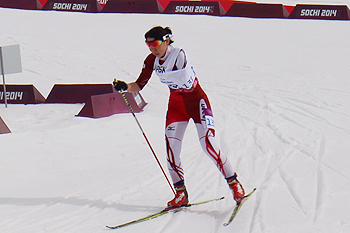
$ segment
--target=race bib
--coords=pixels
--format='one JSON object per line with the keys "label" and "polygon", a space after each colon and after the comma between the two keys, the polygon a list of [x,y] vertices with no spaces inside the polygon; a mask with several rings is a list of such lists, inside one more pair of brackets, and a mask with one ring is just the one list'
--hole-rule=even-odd
{"label": "race bib", "polygon": [[201,119],[201,123],[203,127],[203,128],[208,129],[214,129],[215,131],[215,127],[214,120],[212,112],[210,108],[207,108],[207,106],[204,99],[201,99],[200,102],[200,109]]}

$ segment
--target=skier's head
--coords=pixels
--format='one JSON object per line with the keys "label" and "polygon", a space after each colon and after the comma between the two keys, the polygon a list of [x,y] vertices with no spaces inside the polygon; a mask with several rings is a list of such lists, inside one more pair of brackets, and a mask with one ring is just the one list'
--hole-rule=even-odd
{"label": "skier's head", "polygon": [[145,33],[146,44],[147,44],[150,50],[154,55],[158,57],[162,57],[165,55],[167,48],[169,44],[173,43],[173,40],[171,39],[172,35],[172,30],[168,27],[164,28],[160,26],[156,26],[151,29]]}
{"label": "skier's head", "polygon": [[154,27],[145,33],[145,38],[147,42],[147,39],[161,40],[164,41],[168,39],[170,40],[170,42],[169,44],[173,43],[173,40],[171,39],[172,35],[172,32],[170,28],[168,27],[162,28],[164,27],[159,26],[155,26],[157,27]]}

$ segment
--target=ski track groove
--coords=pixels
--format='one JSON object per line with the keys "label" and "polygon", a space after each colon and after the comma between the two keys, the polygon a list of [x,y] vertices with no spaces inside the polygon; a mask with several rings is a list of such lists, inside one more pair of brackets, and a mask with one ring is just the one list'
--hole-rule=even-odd
{"label": "ski track groove", "polygon": [[319,216],[322,212],[322,203],[324,193],[323,195],[323,190],[322,186],[324,182],[323,177],[322,166],[322,162],[323,156],[325,152],[325,141],[324,134],[321,134],[322,136],[320,141],[319,150],[317,161],[317,165],[316,182],[316,192],[315,205],[313,222],[315,223],[318,219]]}
{"label": "ski track groove", "polygon": [[[258,134],[258,129],[256,126],[253,130],[252,135],[255,144],[260,151],[264,154],[269,156],[265,173],[264,178],[259,189],[260,190],[257,194],[256,203],[250,224],[249,228],[249,232],[252,232],[257,226],[257,222],[261,232],[265,232],[266,227],[263,220],[260,218],[263,218],[259,213],[263,212],[264,206],[263,197],[268,189],[268,185],[269,181],[275,172],[279,170],[279,175],[285,183],[288,190],[296,203],[304,215],[305,217],[307,214],[307,208],[300,202],[300,198],[290,185],[286,179],[280,166],[288,160],[289,156],[276,156],[276,154],[272,154],[267,151],[264,146],[259,143],[261,135]],[[299,151],[315,160],[314,155],[312,148],[309,148],[308,145],[304,145],[298,140],[294,138],[288,136],[280,132],[278,127],[274,127],[270,120],[267,120],[267,122],[259,122],[254,120],[250,117],[248,112],[244,115],[242,115],[242,111],[239,111],[235,116],[245,120],[265,129],[269,129],[282,143],[288,146],[292,146],[295,150]],[[253,98],[253,100],[245,100],[240,98],[236,101],[253,106],[256,108],[260,109],[264,106],[269,106],[278,103],[278,102],[267,101],[269,103],[261,104],[252,97],[247,98]],[[282,116],[269,108],[269,112],[273,113],[275,116],[284,118],[286,120],[291,123],[309,131],[304,125],[300,124],[296,121],[290,119],[286,116]],[[277,161],[274,161],[275,166],[271,168],[272,164],[271,161],[273,158]],[[283,110],[289,110],[286,108],[281,107]],[[305,113],[301,115],[306,116]]]}
{"label": "ski track groove", "polygon": [[[294,147],[294,152],[298,151],[308,157],[312,158],[315,162],[317,167],[316,178],[316,189],[315,206],[312,214],[314,223],[318,220],[319,216],[322,212],[323,190],[322,185],[324,181],[323,178],[322,166],[325,166],[338,173],[339,171],[322,162],[326,140],[317,128],[311,128],[297,120],[292,119],[289,114],[285,114],[283,111],[293,112],[301,116],[337,129],[349,134],[350,130],[332,123],[324,116],[310,109],[315,108],[321,109],[330,113],[336,113],[341,116],[346,117],[339,108],[330,109],[324,106],[328,104],[322,100],[320,104],[292,97],[281,98],[280,94],[278,97],[284,101],[284,105],[282,102],[269,100],[265,106],[275,106],[283,110],[282,113],[278,113],[274,108],[269,107],[267,111],[274,114],[276,118],[277,116],[309,132],[306,138],[311,134],[319,135],[320,141],[317,155],[316,149],[309,144],[303,143],[301,139],[294,138],[285,134],[279,130],[279,127],[274,125],[271,117],[263,126],[262,121],[258,122],[247,113],[241,110],[236,112],[235,116],[249,122],[261,127],[270,129],[273,133],[284,145]],[[279,174],[293,199],[305,217],[308,215],[308,207],[303,204],[302,199],[294,189],[292,184],[287,180],[283,170],[280,166],[287,160],[289,156],[287,156],[282,160],[281,156],[275,163],[276,167],[272,169],[268,164],[264,178],[265,177],[261,185],[259,194],[257,194],[256,204],[249,228],[249,233],[255,230],[257,222],[262,233],[266,227],[263,223],[265,221],[258,221],[262,216],[258,214],[263,210],[263,195],[268,189],[263,187],[265,183],[267,187],[268,180],[278,168]],[[260,104],[254,97],[238,95],[237,102],[252,106],[255,108],[261,109],[264,104]],[[254,128],[252,134],[256,147],[264,154],[268,154],[263,145],[259,145],[259,139],[258,128]],[[270,160],[277,155],[270,155]],[[339,174],[346,177],[345,174]]]}
{"label": "ski track groove", "polygon": [[[330,122],[319,114],[310,110],[305,107],[300,106],[297,104],[291,102],[293,101],[288,101],[286,100],[284,101],[295,107],[299,109],[300,111],[292,109],[293,108],[281,107],[285,105],[281,105],[280,107],[288,111],[295,112],[293,113],[299,114],[303,116],[327,125],[328,125],[337,129],[339,129],[348,134],[350,134],[350,130],[347,129],[336,125]],[[310,106],[315,107],[315,106],[310,105]],[[300,102],[298,103],[303,103],[301,102]],[[330,110],[329,110],[330,112],[332,111]]]}
{"label": "ski track groove", "polygon": [[[169,226],[169,224],[173,218],[173,216],[167,218],[169,219],[166,221],[162,221],[163,223],[158,232],[161,233],[163,233],[165,230],[166,232],[166,230]],[[171,214],[173,215],[173,213]]]}
{"label": "ski track groove", "polygon": [[268,122],[267,127],[271,129],[280,141],[288,146],[290,146],[294,148],[294,149],[311,158],[314,160],[316,160],[316,159],[313,152],[308,150],[310,148],[305,147],[301,142],[294,138],[287,136],[280,132],[279,131],[277,127],[275,127],[269,123]]}
{"label": "ski track groove", "polygon": [[268,194],[269,190],[269,181],[273,173],[274,168],[271,172],[270,166],[271,168],[272,164],[271,162],[273,155],[269,155],[266,163],[267,165],[264,173],[264,177],[260,185],[259,190],[260,191],[255,194],[256,196],[256,203],[252,217],[252,219],[250,225],[250,233],[256,226],[256,222],[257,222],[259,229],[260,227],[261,232],[265,232],[266,227],[264,223],[265,221],[263,220],[264,216],[259,213],[264,212],[264,196]]}
{"label": "ski track groove", "polygon": [[283,172],[281,168],[279,168],[279,174],[285,184],[286,187],[293,199],[298,206],[301,211],[304,215],[305,216],[307,216],[308,211],[307,210],[308,208],[306,206],[304,207],[301,200],[303,200],[302,199],[293,188],[292,185],[292,183],[287,180],[284,173]]}
{"label": "ski track groove", "polygon": [[37,213],[46,208],[46,207],[47,206],[43,205],[38,207],[25,212],[26,213],[19,214],[21,215],[16,216],[16,218],[8,220],[5,222],[0,222],[1,224],[0,230],[6,232],[10,232],[12,228],[13,229],[17,227],[18,227],[19,222],[22,222],[22,220],[27,218],[29,216],[33,214]]}

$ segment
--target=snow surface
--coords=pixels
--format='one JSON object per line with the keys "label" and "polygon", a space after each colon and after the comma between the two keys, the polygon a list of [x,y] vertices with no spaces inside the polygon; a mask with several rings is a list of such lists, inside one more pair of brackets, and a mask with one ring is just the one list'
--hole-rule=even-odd
{"label": "snow surface", "polygon": [[[223,227],[234,205],[230,191],[223,178],[209,158],[201,151],[193,122],[189,125],[183,145],[182,159],[185,170],[186,182],[191,202],[226,196],[222,201],[195,207],[116,231],[121,232],[171,233],[175,232],[212,233],[238,232],[265,233],[350,232],[350,168],[350,101],[350,68],[349,64],[350,44],[350,23],[346,21],[259,19],[201,16],[133,14],[93,14],[0,9],[0,45],[20,43],[23,73],[5,76],[7,83],[32,84],[46,97],[55,83],[111,83],[114,77],[130,82],[135,80],[141,69],[143,60],[149,52],[143,41],[143,33],[155,25],[169,26],[173,29],[175,45],[183,47],[190,54],[201,84],[211,100],[221,149],[227,154],[247,192],[257,186],[257,190],[244,207],[231,226]],[[0,159],[0,232],[32,233],[47,232],[112,232],[104,227],[122,223],[160,211],[173,196],[131,114],[122,114],[100,119],[76,117],[83,104],[40,104],[0,106],[0,114],[13,133],[0,135],[1,154]],[[149,104],[137,116],[161,162],[165,167],[164,123],[168,94],[168,88],[154,76],[141,94]]]}

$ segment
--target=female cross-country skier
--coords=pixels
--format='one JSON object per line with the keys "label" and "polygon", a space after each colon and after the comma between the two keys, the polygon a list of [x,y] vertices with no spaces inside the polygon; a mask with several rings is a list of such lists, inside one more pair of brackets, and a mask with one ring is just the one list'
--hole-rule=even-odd
{"label": "female cross-country skier", "polygon": [[169,86],[170,94],[166,119],[165,135],[168,167],[176,193],[174,198],[167,203],[168,207],[177,207],[185,205],[189,203],[188,194],[185,186],[184,177],[184,171],[181,164],[180,157],[182,142],[186,128],[190,119],[192,118],[196,126],[200,143],[203,150],[214,162],[226,180],[233,193],[233,197],[236,202],[239,202],[245,194],[243,187],[237,179],[237,175],[234,171],[227,157],[219,148],[215,139],[215,133],[214,120],[209,101],[207,96],[200,85],[188,54],[181,48],[172,46],[172,30],[168,27],[164,28],[160,26],[156,26],[145,33],[146,44],[149,48],[151,52],[146,58],[141,72],[137,80],[132,83],[126,83],[122,81],[114,82],[114,86],[117,91],[137,92],[143,89],[149,80],[154,71],[163,83]]}

